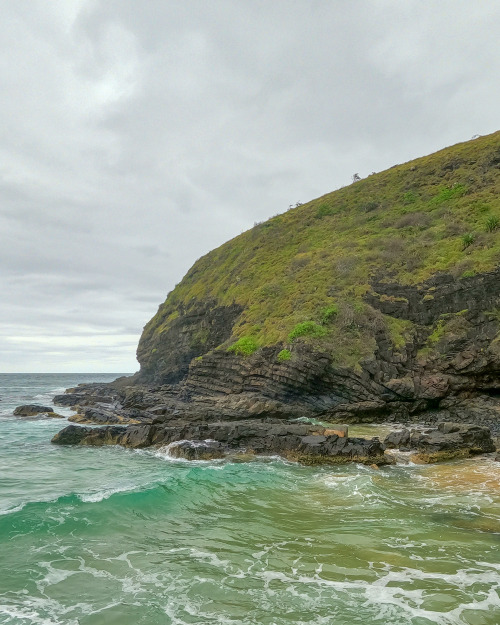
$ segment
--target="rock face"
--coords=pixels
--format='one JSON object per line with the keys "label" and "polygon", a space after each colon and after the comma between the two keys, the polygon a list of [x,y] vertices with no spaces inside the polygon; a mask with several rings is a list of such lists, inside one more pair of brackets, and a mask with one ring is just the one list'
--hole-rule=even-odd
{"label": "rock face", "polygon": [[41,405],[31,404],[29,405],[23,405],[16,407],[13,413],[16,416],[34,416],[39,415],[44,412],[50,416],[55,415],[52,408]]}

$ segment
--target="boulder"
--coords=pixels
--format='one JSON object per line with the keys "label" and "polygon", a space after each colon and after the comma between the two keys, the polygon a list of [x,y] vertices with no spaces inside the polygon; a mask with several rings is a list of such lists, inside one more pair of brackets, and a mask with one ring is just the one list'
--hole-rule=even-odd
{"label": "boulder", "polygon": [[74,445],[81,444],[84,439],[92,433],[92,428],[69,425],[59,432],[53,437],[51,442],[56,444],[65,445]]}
{"label": "boulder", "polygon": [[50,407],[34,404],[28,405],[23,405],[16,407],[13,413],[16,416],[33,416],[38,415],[42,413],[52,413],[53,409]]}
{"label": "boulder", "polygon": [[120,444],[122,438],[126,432],[126,427],[122,426],[108,426],[97,428],[86,427],[73,425],[69,425],[54,436],[51,442],[56,444],[65,445],[89,445],[96,446]]}
{"label": "boulder", "polygon": [[410,442],[410,431],[406,428],[398,431],[393,431],[388,434],[384,440],[384,444],[387,448],[392,449],[399,449],[402,447],[407,448]]}

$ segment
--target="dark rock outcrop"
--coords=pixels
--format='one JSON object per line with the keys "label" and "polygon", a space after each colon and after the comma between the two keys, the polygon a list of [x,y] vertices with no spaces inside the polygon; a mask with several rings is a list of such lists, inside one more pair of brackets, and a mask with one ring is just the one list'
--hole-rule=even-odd
{"label": "dark rock outcrop", "polygon": [[416,433],[411,436],[410,446],[422,452],[431,453],[446,451],[468,450],[471,454],[480,453],[487,453],[495,451],[495,447],[491,435],[491,431],[487,428],[482,426],[451,423],[439,423],[437,430],[433,430],[421,433]]}
{"label": "dark rock outcrop", "polygon": [[196,441],[181,441],[170,446],[170,456],[177,458],[181,458],[189,460],[208,460],[224,458],[227,452],[227,448],[221,443],[217,441]]}
{"label": "dark rock outcrop", "polygon": [[366,439],[340,436],[321,426],[290,423],[274,420],[257,421],[205,423],[169,425],[157,424],[124,427],[120,426],[109,426],[92,428],[70,425],[54,437],[52,442],[57,444],[100,445],[115,444],[135,448],[170,445],[174,442],[172,455],[189,459],[204,459],[223,456],[233,451],[248,452],[262,455],[277,454],[306,463],[328,462],[332,463],[353,461],[371,464],[388,464],[391,460],[384,455],[385,448],[378,438]]}
{"label": "dark rock outcrop", "polygon": [[394,449],[407,450],[410,443],[410,430],[406,428],[402,430],[398,431],[393,431],[388,434],[384,440],[384,445],[389,449]]}
{"label": "dark rock outcrop", "polygon": [[405,429],[389,433],[384,441],[384,445],[389,448],[396,448],[402,451],[419,451],[417,458],[427,461],[431,461],[456,457],[494,452],[496,448],[489,428],[482,426],[449,422],[442,422],[435,428],[423,428]]}
{"label": "dark rock outcrop", "polygon": [[[205,420],[255,418],[289,418],[307,416],[348,423],[385,421],[434,423],[445,420],[479,423],[500,431],[500,366],[499,317],[483,311],[500,307],[500,270],[459,280],[448,274],[435,277],[420,285],[401,288],[405,295],[398,295],[398,285],[388,282],[374,282],[374,294],[367,295],[367,301],[386,315],[414,322],[411,336],[404,345],[396,349],[384,330],[374,330],[377,347],[374,357],[360,363],[358,371],[334,363],[335,354],[322,352],[320,345],[295,344],[293,358],[282,362],[277,359],[281,346],[263,348],[248,358],[222,349],[209,352],[179,369],[176,384],[156,384],[156,380],[173,380],[174,374],[162,377],[159,372],[150,375],[152,360],[128,389],[122,382],[105,401],[122,405],[122,414],[135,419],[140,412],[158,416]],[[182,330],[185,342],[191,326],[187,323]],[[77,388],[75,403],[82,405],[82,395]],[[423,300],[430,289],[433,294],[432,299]],[[105,391],[95,389],[95,399]],[[89,396],[84,396],[83,403],[90,403]],[[211,327],[219,321],[214,316]]]}
{"label": "dark rock outcrop", "polygon": [[54,436],[51,443],[63,445],[90,445],[97,446],[118,444],[127,429],[123,426],[109,426],[98,428],[93,428],[74,425],[69,425]]}
{"label": "dark rock outcrop", "polygon": [[42,413],[50,414],[51,417],[54,413],[52,408],[46,406],[34,404],[27,405],[23,405],[16,407],[13,413],[16,416],[34,416],[39,415]]}
{"label": "dark rock outcrop", "polygon": [[138,358],[144,362],[144,366],[141,370],[142,378],[151,381],[171,384],[179,382],[186,376],[189,366],[193,359],[215,348],[230,337],[233,325],[243,310],[242,306],[235,304],[228,306],[219,306],[213,301],[203,303],[198,307],[187,310],[181,307],[176,316],[165,331],[158,332],[161,322],[157,324],[158,319],[162,318],[163,308],[159,309],[154,322],[146,326],[138,348]]}

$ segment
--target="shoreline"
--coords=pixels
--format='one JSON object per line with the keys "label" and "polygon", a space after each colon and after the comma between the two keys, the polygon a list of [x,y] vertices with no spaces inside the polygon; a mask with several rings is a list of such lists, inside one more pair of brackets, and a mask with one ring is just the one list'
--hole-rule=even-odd
{"label": "shoreline", "polygon": [[[229,418],[223,414],[216,420],[203,413],[209,408],[213,411],[213,398],[182,398],[182,389],[169,387],[139,387],[126,384],[129,378],[122,378],[110,383],[82,384],[54,397],[54,404],[65,406],[76,413],[68,418],[71,423],[53,438],[52,443],[68,445],[120,445],[133,448],[158,447],[173,444],[174,454],[187,459],[202,459],[221,458],[231,454],[274,454],[306,464],[342,464],[348,462],[359,462],[376,467],[396,462],[391,450],[413,451],[416,461],[426,463],[495,452],[499,441],[494,442],[489,428],[482,425],[441,422],[435,428],[418,421],[398,423],[381,420],[338,425],[326,420],[317,415],[287,418],[254,416],[255,404],[247,408],[247,404]],[[375,430],[371,438],[358,436],[368,429]],[[359,431],[356,436],[349,436],[348,426]]]}

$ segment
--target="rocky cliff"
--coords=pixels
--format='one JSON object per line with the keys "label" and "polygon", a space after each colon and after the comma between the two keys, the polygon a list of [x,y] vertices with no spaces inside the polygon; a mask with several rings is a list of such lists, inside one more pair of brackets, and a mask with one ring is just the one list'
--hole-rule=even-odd
{"label": "rocky cliff", "polygon": [[[162,396],[166,411],[185,406],[205,418],[274,417],[323,415],[344,421],[387,419],[432,421],[446,419],[500,424],[500,131],[373,175],[261,223],[198,260],[145,327],[137,352],[141,369],[136,381]],[[149,404],[160,403],[157,395]]]}

